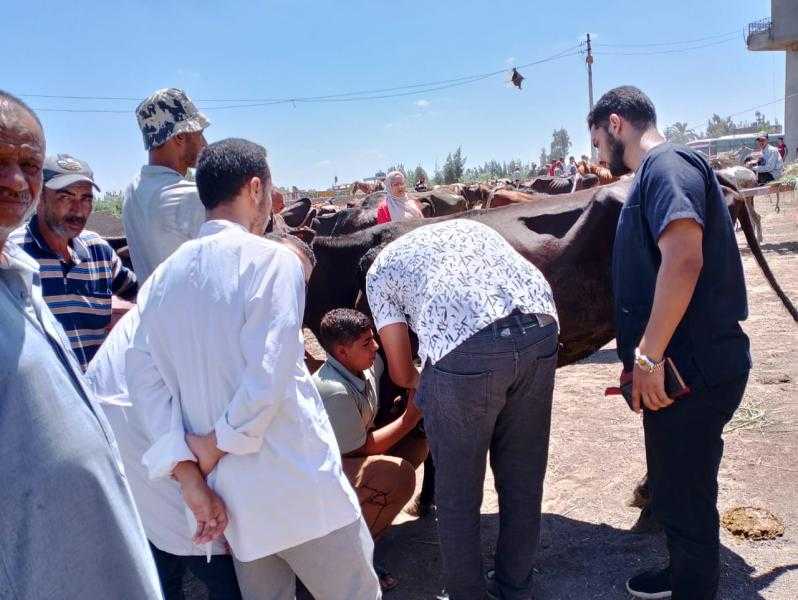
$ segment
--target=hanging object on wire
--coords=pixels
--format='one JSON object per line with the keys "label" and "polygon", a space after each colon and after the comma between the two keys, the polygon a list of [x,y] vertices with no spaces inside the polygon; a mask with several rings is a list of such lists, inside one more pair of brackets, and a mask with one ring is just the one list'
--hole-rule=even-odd
{"label": "hanging object on wire", "polygon": [[519,73],[515,67],[513,67],[510,80],[512,84],[518,88],[519,90],[522,89],[522,83],[525,78]]}

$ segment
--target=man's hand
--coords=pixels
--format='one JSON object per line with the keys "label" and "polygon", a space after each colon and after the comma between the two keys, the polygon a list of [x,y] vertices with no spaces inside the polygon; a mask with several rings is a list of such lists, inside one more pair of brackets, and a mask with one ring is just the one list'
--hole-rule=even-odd
{"label": "man's hand", "polygon": [[221,499],[207,484],[195,463],[187,461],[178,464],[173,472],[174,477],[180,483],[182,496],[197,521],[197,529],[192,539],[195,544],[203,544],[211,541],[222,535],[228,523],[228,518],[225,506]]}
{"label": "man's hand", "polygon": [[648,410],[655,411],[673,404],[673,400],[667,397],[664,386],[664,367],[649,373],[635,366],[633,370],[632,403],[632,409],[638,413],[641,411],[641,402]]}
{"label": "man's hand", "polygon": [[201,436],[187,433],[185,437],[188,447],[196,457],[198,466],[203,476],[206,477],[215,468],[219,461],[226,453],[219,449],[216,445],[216,440],[215,431],[207,435]]}
{"label": "man's hand", "polygon": [[227,525],[228,521],[225,505],[219,496],[202,480],[185,486],[180,486],[184,500],[197,521],[197,529],[192,539],[194,543],[200,545],[211,541],[222,535]]}
{"label": "man's hand", "polygon": [[405,417],[413,426],[421,420],[422,415],[415,402],[415,398],[416,390],[410,389],[408,393],[407,403],[405,411]]}

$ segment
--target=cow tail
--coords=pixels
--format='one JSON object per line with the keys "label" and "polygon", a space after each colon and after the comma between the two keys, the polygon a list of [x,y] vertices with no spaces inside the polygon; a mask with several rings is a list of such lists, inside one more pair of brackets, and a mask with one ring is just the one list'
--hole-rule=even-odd
{"label": "cow tail", "polygon": [[771,270],[762,252],[760,244],[756,238],[750,213],[746,203],[735,199],[740,209],[736,211],[737,217],[745,236],[748,245],[757,263],[771,287],[795,321],[798,322],[798,311],[782,289]]}

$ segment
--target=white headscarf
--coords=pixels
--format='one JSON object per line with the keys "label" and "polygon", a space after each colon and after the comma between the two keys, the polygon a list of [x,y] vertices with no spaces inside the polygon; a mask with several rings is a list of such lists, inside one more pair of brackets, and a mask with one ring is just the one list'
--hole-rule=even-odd
{"label": "white headscarf", "polygon": [[391,221],[398,221],[419,218],[423,218],[423,214],[419,208],[416,202],[405,195],[404,197],[393,196],[391,190],[391,180],[398,177],[405,177],[400,171],[392,171],[386,175],[385,181],[387,205],[391,216]]}

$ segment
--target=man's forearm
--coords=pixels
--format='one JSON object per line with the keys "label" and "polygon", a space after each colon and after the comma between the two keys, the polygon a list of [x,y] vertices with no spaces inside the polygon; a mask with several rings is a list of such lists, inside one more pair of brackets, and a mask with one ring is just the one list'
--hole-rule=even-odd
{"label": "man's forearm", "polygon": [[355,452],[355,454],[368,455],[384,454],[392,447],[404,438],[415,426],[418,422],[418,419],[410,418],[406,411],[399,418],[385,426],[371,432],[367,435],[366,442],[362,448]]}
{"label": "man's forearm", "polygon": [[652,310],[647,326],[639,344],[641,352],[654,359],[661,360],[673,334],[684,315],[692,297],[702,266],[701,257],[680,255],[669,260],[663,260],[658,273]]}
{"label": "man's forearm", "polygon": [[196,462],[190,461],[182,461],[176,465],[172,472],[174,479],[178,481],[182,488],[205,481]]}

